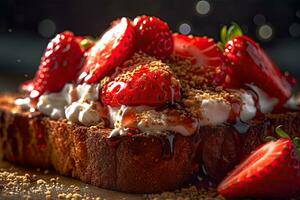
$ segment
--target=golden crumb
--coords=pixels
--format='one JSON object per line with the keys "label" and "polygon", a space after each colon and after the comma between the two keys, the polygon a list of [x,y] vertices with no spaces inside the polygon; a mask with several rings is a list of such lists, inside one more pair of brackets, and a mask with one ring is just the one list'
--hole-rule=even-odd
{"label": "golden crumb", "polygon": [[174,192],[164,192],[160,194],[155,194],[145,195],[146,198],[150,200],[225,200],[222,196],[218,195],[217,191],[213,188],[203,189],[205,188],[197,189],[196,186],[192,186],[188,188],[183,188]]}
{"label": "golden crumb", "polygon": [[40,180],[37,180],[37,184],[40,185],[45,184],[47,182],[42,179],[38,179]]}
{"label": "golden crumb", "polygon": [[169,59],[165,61],[171,68],[175,75],[180,81],[181,84],[184,91],[187,91],[191,89],[202,89],[212,85],[211,80],[212,80],[217,76],[218,76],[222,73],[219,67],[208,66],[204,67],[199,66],[193,64],[193,60],[189,58],[183,58],[175,56],[171,56],[170,59]]}
{"label": "golden crumb", "polygon": [[185,110],[189,112],[192,116],[198,119],[202,119],[202,108],[201,104],[203,100],[212,100],[221,102],[230,106],[234,103],[238,104],[236,105],[241,105],[242,102],[241,97],[241,91],[239,90],[234,91],[230,91],[219,89],[215,89],[199,90],[195,89],[191,89],[185,92],[184,96],[182,100],[182,104],[184,105]]}

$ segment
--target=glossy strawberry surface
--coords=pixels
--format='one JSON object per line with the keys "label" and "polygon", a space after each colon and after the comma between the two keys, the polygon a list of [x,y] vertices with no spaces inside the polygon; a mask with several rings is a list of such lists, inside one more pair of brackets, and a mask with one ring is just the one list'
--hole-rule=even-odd
{"label": "glossy strawberry surface", "polygon": [[30,81],[25,83],[21,86],[24,91],[30,92],[30,97],[35,98],[41,95],[46,92],[56,92],[62,89],[66,83],[71,82],[76,79],[77,74],[81,67],[84,50],[80,45],[76,38],[72,32],[65,31],[59,34],[53,39],[49,43],[43,56],[41,60],[39,68],[34,79],[30,83]]}
{"label": "glossy strawberry surface", "polygon": [[101,80],[105,76],[107,75],[131,56],[135,50],[135,31],[129,19],[124,17],[112,23],[112,25],[110,29],[106,31],[99,41],[91,48],[87,54],[86,60],[83,67],[82,71],[79,77],[79,82],[83,81],[90,84]]}
{"label": "glossy strawberry surface", "polygon": [[287,99],[291,96],[291,86],[284,75],[268,56],[264,50],[255,42],[247,36],[238,36],[228,41],[225,47],[224,54],[226,62],[229,67],[228,70],[228,77],[225,86],[232,88],[237,88],[241,87],[246,83],[253,83],[262,89],[270,95],[279,99],[281,104],[285,103]]}
{"label": "glossy strawberry surface", "polygon": [[115,106],[125,105],[132,106],[146,105],[149,106],[158,106],[163,105],[169,103],[173,103],[178,100],[179,100],[181,96],[180,91],[180,85],[178,80],[173,77],[173,73],[166,67],[160,67],[144,65],[138,65],[125,70],[116,76],[112,81],[105,85],[102,91],[102,100],[106,105]]}
{"label": "glossy strawberry surface", "polygon": [[138,42],[138,46],[141,50],[150,55],[153,56],[160,58],[164,58],[169,57],[173,50],[173,42],[172,33],[167,23],[155,17],[147,16],[139,16],[134,19],[134,24],[137,34]]}
{"label": "glossy strawberry surface", "polygon": [[174,55],[190,59],[192,60],[193,69],[190,73],[197,75],[206,79],[208,84],[213,85],[220,85],[224,82],[225,78],[225,67],[223,57],[223,53],[214,41],[213,39],[205,37],[189,36],[178,34],[173,34],[174,46]]}
{"label": "glossy strawberry surface", "polygon": [[281,197],[285,198],[292,197],[300,192],[300,168],[299,153],[291,139],[283,139],[283,138],[276,141],[269,142],[260,147],[256,150],[234,170],[230,173],[228,177],[223,180],[218,187],[218,192],[225,197],[231,198],[252,197],[278,198]]}

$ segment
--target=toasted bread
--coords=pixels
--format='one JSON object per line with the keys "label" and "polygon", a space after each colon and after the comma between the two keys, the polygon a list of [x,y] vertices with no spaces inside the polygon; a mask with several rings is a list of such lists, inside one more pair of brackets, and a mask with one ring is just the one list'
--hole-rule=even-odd
{"label": "toasted bread", "polygon": [[142,193],[152,193],[176,189],[190,182],[200,169],[217,180],[221,178],[256,147],[263,143],[265,135],[272,135],[275,127],[282,124],[284,129],[292,135],[299,135],[298,131],[300,127],[300,112],[292,111],[275,114],[269,114],[261,118],[250,121],[248,125],[244,125],[244,131],[236,131],[240,129],[232,125],[206,126],[201,127],[197,133],[191,136],[184,136],[174,133],[168,136],[159,135],[155,136],[140,134],[129,136],[108,137],[111,130],[100,124],[96,126],[86,127],[63,120],[53,120],[38,112],[24,112],[14,104],[17,95],[1,95],[0,100],[0,138],[1,150],[4,159],[9,161],[27,166],[53,168],[62,175],[70,176],[103,188],[127,192]]}

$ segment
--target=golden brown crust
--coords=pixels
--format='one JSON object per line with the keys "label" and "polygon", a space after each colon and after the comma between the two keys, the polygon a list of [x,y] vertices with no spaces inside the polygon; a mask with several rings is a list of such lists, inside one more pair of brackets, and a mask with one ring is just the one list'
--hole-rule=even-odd
{"label": "golden brown crust", "polygon": [[277,125],[284,125],[284,129],[292,135],[296,135],[300,127],[300,112],[289,112],[278,114],[271,114],[262,119],[252,120],[248,131],[244,133],[239,133],[231,126],[226,125],[210,127],[210,126],[201,127],[198,133],[192,136],[186,137],[176,134],[174,138],[165,136],[147,136],[142,134],[131,137],[127,136],[106,138],[111,130],[100,126],[86,127],[70,123],[65,120],[52,120],[37,113],[33,114],[18,110],[13,104],[15,97],[11,96],[1,96],[0,101],[0,139],[4,159],[25,165],[37,167],[52,167],[61,174],[74,177],[100,187],[119,191],[141,193],[152,193],[179,188],[192,179],[194,173],[198,172],[199,166],[203,165],[208,175],[217,179],[221,178],[256,147],[262,143],[264,136],[271,134]]}
{"label": "golden brown crust", "polygon": [[[127,192],[146,193],[158,192],[178,188],[190,179],[193,173],[197,171],[198,165],[192,158],[193,147],[190,141],[192,137],[177,136],[171,144],[179,148],[174,148],[173,156],[167,156],[171,153],[169,141],[166,137],[158,137],[139,135],[133,137],[107,138],[108,134],[112,130],[99,127],[86,127],[69,123],[65,120],[52,120],[46,117],[38,116],[30,119],[29,114],[19,111],[16,114],[11,112],[13,106],[2,106],[0,103],[0,115],[1,119],[10,119],[9,123],[5,122],[0,124],[1,141],[6,141],[3,147],[4,157],[7,160],[25,165],[37,167],[52,167],[61,174],[78,178],[85,182],[104,188]],[[32,127],[39,127],[43,127],[44,132]],[[7,132],[6,137],[2,137],[4,132]],[[14,139],[19,138],[20,143]],[[36,136],[41,135],[38,140]]]}

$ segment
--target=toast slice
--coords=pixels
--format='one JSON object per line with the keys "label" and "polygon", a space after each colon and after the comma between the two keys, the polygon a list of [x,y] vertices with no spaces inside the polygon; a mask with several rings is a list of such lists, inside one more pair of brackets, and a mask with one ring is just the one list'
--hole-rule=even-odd
{"label": "toast slice", "polygon": [[127,192],[142,193],[152,193],[175,189],[191,182],[198,173],[203,172],[217,180],[221,178],[256,147],[264,142],[265,136],[272,135],[275,127],[283,124],[283,129],[291,134],[300,136],[299,132],[300,126],[300,112],[294,111],[286,111],[275,114],[269,114],[251,121],[247,124],[208,126],[201,127],[197,133],[191,136],[183,136],[179,134],[153,136],[142,134],[131,136],[121,136],[108,138],[111,129],[105,128],[101,123],[96,126],[86,127],[71,123],[66,120],[53,120],[38,112],[25,112],[13,103],[18,95],[1,95],[0,100],[0,140],[2,157],[6,160],[27,166],[53,168],[62,175],[70,176],[103,188]]}

